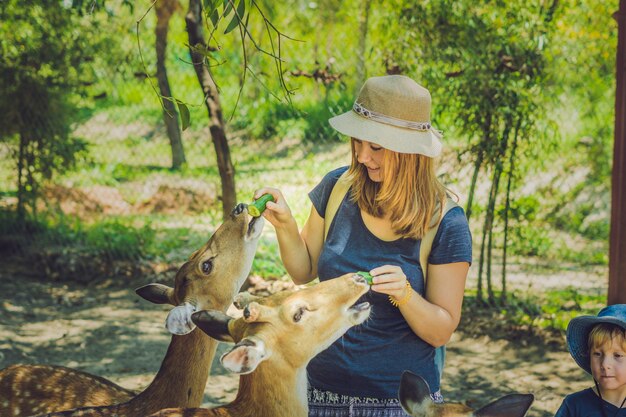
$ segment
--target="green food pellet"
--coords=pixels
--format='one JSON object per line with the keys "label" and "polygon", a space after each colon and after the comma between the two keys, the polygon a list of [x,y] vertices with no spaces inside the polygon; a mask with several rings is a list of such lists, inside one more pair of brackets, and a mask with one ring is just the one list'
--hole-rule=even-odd
{"label": "green food pellet", "polygon": [[362,271],[358,271],[357,274],[363,277],[369,285],[372,285],[373,283],[373,278],[371,274],[367,272]]}
{"label": "green food pellet", "polygon": [[260,198],[256,200],[252,203],[248,205],[248,212],[251,216],[255,217],[259,217],[263,212],[266,208],[267,201],[275,201],[273,195],[269,194],[263,194]]}

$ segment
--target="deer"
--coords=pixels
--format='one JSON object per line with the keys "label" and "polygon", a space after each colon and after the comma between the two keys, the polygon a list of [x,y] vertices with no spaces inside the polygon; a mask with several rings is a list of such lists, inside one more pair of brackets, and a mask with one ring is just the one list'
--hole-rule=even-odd
{"label": "deer", "polygon": [[308,417],[306,364],[316,355],[340,337],[352,326],[362,324],[369,316],[372,306],[367,302],[359,302],[360,297],[368,291],[369,285],[361,275],[350,273],[337,278],[297,290],[286,290],[263,299],[249,299],[244,302],[243,316],[235,319],[217,311],[202,311],[192,314],[192,320],[207,334],[221,341],[236,342],[232,348],[221,357],[221,363],[229,371],[240,374],[239,388],[236,398],[229,404],[211,409],[195,408],[172,408],[158,411],[149,417]]}
{"label": "deer", "polygon": [[201,405],[205,388],[218,343],[195,326],[190,318],[192,312],[208,309],[226,311],[250,272],[257,246],[264,224],[264,217],[252,217],[247,213],[246,204],[238,204],[205,244],[191,255],[176,274],[173,288],[163,284],[153,283],[136,289],[137,294],[150,302],[175,306],[167,316],[166,326],[173,335],[165,356],[158,372],[149,386],[139,393],[127,390],[103,378],[60,366],[34,365],[15,365],[0,371],[0,416],[7,417],[29,416],[83,407],[96,407],[102,414],[120,417],[131,416],[143,416],[167,407],[197,407]]}
{"label": "deer", "polygon": [[534,400],[534,396],[530,394],[508,394],[476,410],[464,404],[458,403],[444,403],[438,404],[433,402],[430,396],[430,389],[426,381],[420,376],[408,371],[404,371],[401,376],[398,398],[403,409],[410,417],[524,417]]}

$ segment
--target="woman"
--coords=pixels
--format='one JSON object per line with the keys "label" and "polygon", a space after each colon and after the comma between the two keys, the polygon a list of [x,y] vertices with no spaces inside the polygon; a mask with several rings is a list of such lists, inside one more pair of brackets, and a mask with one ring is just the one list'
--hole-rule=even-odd
{"label": "woman", "polygon": [[[365,297],[373,306],[371,319],[352,330],[312,360],[308,367],[310,416],[405,416],[396,398],[402,371],[409,370],[421,376],[429,383],[434,401],[441,401],[439,374],[435,362],[435,348],[447,342],[459,323],[465,282],[471,260],[471,236],[463,210],[459,206],[449,210],[441,220],[428,260],[428,283],[426,287],[418,256],[421,239],[432,224],[439,219],[446,201],[446,190],[436,177],[433,157],[441,153],[440,133],[430,126],[430,93],[406,76],[393,75],[367,79],[351,111],[330,119],[331,126],[351,138],[352,164],[332,171],[309,193],[313,206],[301,233],[281,192],[272,188],[258,189],[254,196],[271,193],[277,201],[268,204],[264,216],[276,229],[281,257],[288,272],[296,284],[304,284],[319,276],[322,281],[353,271],[368,271],[373,277],[372,289]],[[338,179],[346,170],[351,189],[342,201],[324,239],[324,217],[329,196]]]}

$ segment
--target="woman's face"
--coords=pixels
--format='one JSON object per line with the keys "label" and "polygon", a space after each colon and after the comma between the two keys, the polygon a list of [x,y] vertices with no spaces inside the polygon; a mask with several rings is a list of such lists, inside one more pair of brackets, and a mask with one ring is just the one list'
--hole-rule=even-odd
{"label": "woman's face", "polygon": [[362,164],[367,168],[369,179],[375,182],[381,182],[382,180],[381,169],[383,165],[384,148],[373,143],[353,138],[357,161]]}

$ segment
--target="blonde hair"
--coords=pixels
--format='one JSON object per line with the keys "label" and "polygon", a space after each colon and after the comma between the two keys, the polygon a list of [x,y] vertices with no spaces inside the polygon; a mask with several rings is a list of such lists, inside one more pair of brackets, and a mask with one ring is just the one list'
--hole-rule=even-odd
{"label": "blonde hair", "polygon": [[420,154],[408,154],[395,152],[384,148],[383,161],[381,172],[382,182],[375,182],[369,179],[366,167],[357,161],[354,138],[351,142],[352,156],[352,162],[348,172],[348,178],[352,185],[351,199],[357,204],[360,209],[373,216],[380,217],[389,216],[392,228],[395,233],[405,238],[421,239],[430,227],[432,220],[436,213],[440,217],[446,201],[447,189],[438,179],[436,175],[434,159]]}
{"label": "blonde hair", "polygon": [[589,352],[596,348],[612,342],[614,340],[618,341],[624,348],[626,351],[626,329],[623,328],[615,324],[607,323],[601,323],[594,326],[590,332],[588,338],[588,348]]}

